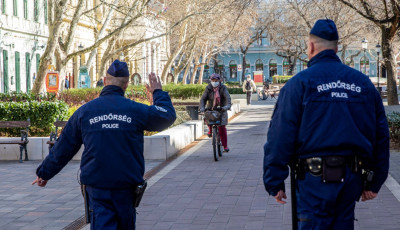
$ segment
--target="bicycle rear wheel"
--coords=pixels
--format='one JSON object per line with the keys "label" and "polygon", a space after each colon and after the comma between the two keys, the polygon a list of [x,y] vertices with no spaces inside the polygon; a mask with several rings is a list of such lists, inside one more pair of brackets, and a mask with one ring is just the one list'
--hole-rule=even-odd
{"label": "bicycle rear wheel", "polygon": [[218,131],[216,126],[213,126],[212,131],[213,129],[213,137],[212,144],[213,146],[214,160],[217,161],[219,160],[219,156],[217,152],[217,147],[219,150],[218,135],[219,137]]}
{"label": "bicycle rear wheel", "polygon": [[221,158],[222,156],[222,149],[221,151],[222,147],[220,136],[218,131],[217,142],[218,145],[217,146],[218,154]]}

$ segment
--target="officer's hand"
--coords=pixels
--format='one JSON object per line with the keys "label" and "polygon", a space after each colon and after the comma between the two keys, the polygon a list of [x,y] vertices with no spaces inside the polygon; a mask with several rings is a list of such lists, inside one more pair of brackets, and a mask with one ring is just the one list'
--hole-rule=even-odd
{"label": "officer's hand", "polygon": [[281,204],[286,204],[286,202],[281,199],[286,199],[287,197],[284,191],[282,190],[280,190],[275,197],[276,201]]}
{"label": "officer's hand", "polygon": [[362,201],[365,201],[374,199],[377,195],[378,194],[371,191],[363,191],[362,196]]}
{"label": "officer's hand", "polygon": [[47,183],[47,180],[43,180],[42,178],[37,177],[36,180],[33,181],[32,184],[33,185],[37,183],[39,185],[37,186],[44,187],[45,187]]}
{"label": "officer's hand", "polygon": [[160,80],[158,76],[157,77],[154,73],[150,73],[149,76],[149,84],[146,85],[147,91],[148,89],[151,93],[155,92],[153,91],[157,89],[162,89],[162,85]]}

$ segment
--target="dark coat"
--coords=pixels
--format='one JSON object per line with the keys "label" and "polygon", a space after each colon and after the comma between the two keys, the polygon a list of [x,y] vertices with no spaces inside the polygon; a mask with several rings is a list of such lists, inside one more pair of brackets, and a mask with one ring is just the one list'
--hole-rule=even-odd
{"label": "dark coat", "polygon": [[274,197],[279,190],[284,190],[284,181],[288,176],[288,163],[293,157],[304,158],[334,155],[350,156],[357,155],[362,158],[370,160],[375,175],[370,189],[374,192],[378,192],[388,175],[389,161],[389,130],[381,97],[368,77],[360,72],[343,64],[333,50],[325,50],[313,57],[308,64],[309,68],[299,73],[287,82],[280,92],[279,98],[275,107],[268,132],[267,142],[264,147],[264,182],[266,190]]}
{"label": "dark coat", "polygon": [[153,131],[160,131],[170,126],[177,118],[168,93],[161,90],[155,90],[153,94],[153,105],[149,106],[124,98],[124,91],[118,86],[109,85],[103,88],[99,98],[93,100],[80,107],[71,117],[48,155],[37,169],[37,175],[44,180],[49,180],[61,170],[73,157],[83,144],[84,148],[81,163],[81,180],[83,184],[104,189],[127,189],[143,182],[144,168],[143,144],[144,140],[144,130]]}
{"label": "dark coat", "polygon": [[[228,117],[227,110],[230,110],[231,106],[231,99],[228,91],[226,86],[222,84],[221,83],[219,87],[220,99],[220,106],[226,111],[222,114],[221,125],[227,125],[228,123]],[[214,97],[214,91],[212,86],[210,82],[204,92],[200,100],[200,109],[206,109],[211,110],[213,105]]]}

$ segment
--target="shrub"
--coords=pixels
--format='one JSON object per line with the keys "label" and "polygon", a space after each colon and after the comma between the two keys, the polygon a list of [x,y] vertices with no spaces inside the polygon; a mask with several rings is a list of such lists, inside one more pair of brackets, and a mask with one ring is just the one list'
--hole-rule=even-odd
{"label": "shrub", "polygon": [[245,91],[244,93],[242,88],[228,88],[229,95],[230,94],[246,94]]}
{"label": "shrub", "polygon": [[200,98],[204,92],[206,87],[207,87],[207,84],[197,85],[199,84],[192,84],[184,85],[180,84],[176,85],[172,84],[168,84],[168,85],[163,86],[163,90],[167,91],[171,97],[172,98],[186,99],[195,97],[196,98]]}
{"label": "shrub", "polygon": [[388,113],[387,117],[389,128],[390,136],[391,140],[395,142],[400,143],[400,113],[398,112]]}
{"label": "shrub", "polygon": [[59,93],[58,99],[64,101],[69,105],[78,105],[83,104],[92,100],[96,98],[100,95],[102,88],[98,87],[99,88],[87,88],[77,89],[79,88],[65,90]]}
{"label": "shrub", "polygon": [[[65,120],[68,115],[68,106],[65,102],[35,101],[30,101],[28,102],[0,102],[0,120],[11,121],[27,120],[29,118],[31,123],[30,132],[29,136],[48,136],[53,128],[53,124],[58,117],[61,120]],[[20,129],[0,129],[1,136],[16,136],[20,136]]]}
{"label": "shrub", "polygon": [[49,93],[45,94],[41,94],[23,93],[11,92],[11,93],[4,94],[6,93],[0,93],[0,102],[14,102],[33,101],[56,101],[57,99],[55,94],[51,94]]}

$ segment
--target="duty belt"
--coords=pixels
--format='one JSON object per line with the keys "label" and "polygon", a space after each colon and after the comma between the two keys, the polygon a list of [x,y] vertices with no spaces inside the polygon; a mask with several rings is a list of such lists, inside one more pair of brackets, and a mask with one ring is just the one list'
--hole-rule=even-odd
{"label": "duty belt", "polygon": [[354,172],[361,172],[362,162],[359,157],[354,155],[350,156],[332,156],[314,157],[302,159],[299,159],[297,165],[297,175],[298,179],[303,179],[307,171],[314,176],[321,176],[324,170],[324,167],[330,167],[330,165],[334,165],[332,167],[339,167],[348,167]]}

